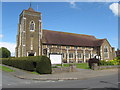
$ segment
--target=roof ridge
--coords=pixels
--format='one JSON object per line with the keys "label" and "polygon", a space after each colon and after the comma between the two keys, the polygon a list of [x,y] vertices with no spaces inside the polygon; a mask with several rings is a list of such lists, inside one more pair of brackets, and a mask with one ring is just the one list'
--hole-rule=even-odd
{"label": "roof ridge", "polygon": [[96,38],[96,37],[92,35],[80,34],[67,32],[60,31],[56,31],[44,29],[43,30],[55,32],[68,34],[79,35],[92,37]]}
{"label": "roof ridge", "polygon": [[106,38],[102,39],[95,39],[98,40],[106,40]]}

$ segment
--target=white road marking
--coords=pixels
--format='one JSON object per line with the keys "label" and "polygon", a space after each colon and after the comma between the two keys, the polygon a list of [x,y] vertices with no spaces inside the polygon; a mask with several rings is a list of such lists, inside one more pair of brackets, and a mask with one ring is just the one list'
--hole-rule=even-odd
{"label": "white road marking", "polygon": [[7,84],[10,85],[12,84]]}
{"label": "white road marking", "polygon": [[65,81],[63,80],[57,80],[60,82]]}
{"label": "white road marking", "polygon": [[56,81],[52,81],[50,82],[54,82]]}
{"label": "white road marking", "polygon": [[48,82],[54,82],[56,81],[52,81],[48,80],[50,81],[45,81]]}

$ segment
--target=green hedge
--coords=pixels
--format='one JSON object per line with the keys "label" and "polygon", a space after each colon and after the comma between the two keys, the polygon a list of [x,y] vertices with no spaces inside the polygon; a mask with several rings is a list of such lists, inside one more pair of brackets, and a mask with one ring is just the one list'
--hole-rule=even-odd
{"label": "green hedge", "polygon": [[12,58],[3,58],[2,61],[3,64],[15,67],[21,69],[29,71],[36,71],[41,74],[50,74],[52,72],[51,68],[51,64],[50,59],[45,56],[29,56],[31,57],[26,57]]}
{"label": "green hedge", "polygon": [[6,65],[12,66],[17,68],[30,71],[34,71],[33,60],[29,60],[29,56],[27,59],[27,57],[24,57],[20,58],[9,58],[6,60],[7,59],[2,59],[2,63]]}
{"label": "green hedge", "polygon": [[41,74],[51,74],[52,72],[50,59],[48,57],[44,56],[39,58],[41,60],[37,61],[36,71]]}

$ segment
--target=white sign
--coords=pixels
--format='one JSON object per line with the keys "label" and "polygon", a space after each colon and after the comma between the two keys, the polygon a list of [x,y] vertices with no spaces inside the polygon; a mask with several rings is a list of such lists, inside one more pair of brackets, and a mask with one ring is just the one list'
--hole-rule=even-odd
{"label": "white sign", "polygon": [[62,55],[60,54],[50,54],[51,65],[52,64],[62,64]]}

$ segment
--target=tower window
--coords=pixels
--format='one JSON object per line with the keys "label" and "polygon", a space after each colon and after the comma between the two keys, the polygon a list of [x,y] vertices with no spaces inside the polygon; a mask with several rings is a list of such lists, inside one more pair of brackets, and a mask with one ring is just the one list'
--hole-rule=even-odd
{"label": "tower window", "polygon": [[30,24],[30,31],[34,31],[35,29],[35,25],[34,21],[31,21]]}

